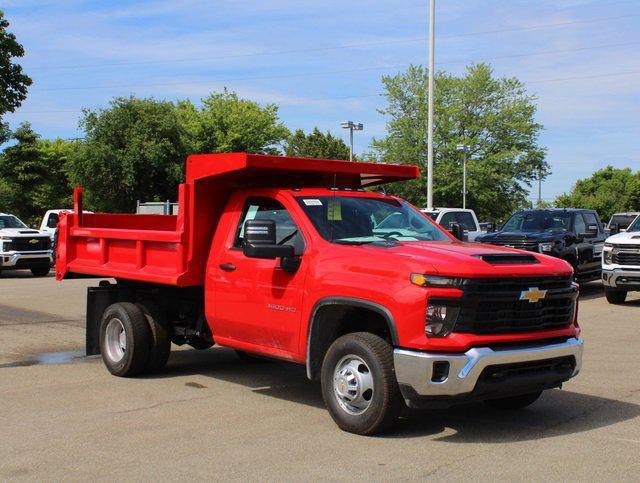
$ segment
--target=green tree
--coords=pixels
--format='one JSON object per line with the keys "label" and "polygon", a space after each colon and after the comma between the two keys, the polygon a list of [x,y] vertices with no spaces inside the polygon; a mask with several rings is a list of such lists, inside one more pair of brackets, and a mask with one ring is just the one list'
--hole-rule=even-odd
{"label": "green tree", "polygon": [[30,222],[39,218],[47,209],[69,206],[70,200],[69,195],[70,191],[68,178],[66,172],[66,162],[70,152],[74,149],[72,144],[62,140],[50,141],[42,141],[28,123],[23,123],[13,134],[16,143],[5,149],[0,158],[0,200],[9,210],[23,219]]}
{"label": "green tree", "polygon": [[635,211],[640,211],[640,171],[633,173],[631,169],[617,169],[610,166],[595,172],[591,177],[577,181],[571,192],[560,195],[556,200],[556,206],[565,207],[587,208],[596,210],[603,219],[609,219],[614,212]]}
{"label": "green tree", "polygon": [[284,146],[284,152],[288,156],[314,158],[335,159],[341,159],[345,160],[349,159],[349,148],[342,139],[335,137],[329,132],[324,133],[315,127],[311,134],[306,135],[303,130],[299,129],[288,137]]}
{"label": "green tree", "polygon": [[[469,145],[467,169],[467,206],[476,210],[480,218],[501,219],[526,202],[527,189],[541,172],[544,178],[548,173],[549,166],[544,160],[546,150],[537,143],[542,126],[534,121],[536,110],[534,97],[527,94],[523,84],[515,78],[495,78],[491,68],[486,63],[469,66],[464,75],[458,77],[438,72],[435,79],[434,186],[434,205],[439,206],[460,206],[462,201],[462,169],[463,153],[455,148],[459,144]],[[407,198],[421,206],[426,206],[427,116],[427,71],[421,67],[411,66],[404,73],[382,77],[388,105],[379,112],[389,118],[386,137],[373,140],[371,157],[378,157],[384,161],[420,165],[422,177],[414,182],[391,185],[390,191]]]}
{"label": "green tree", "polygon": [[213,93],[202,100],[202,106],[198,108],[188,101],[182,101],[178,103],[181,124],[184,129],[185,139],[190,153],[248,152],[258,154],[279,154],[278,145],[290,134],[278,117],[278,108],[274,103],[262,107],[254,101],[239,98],[236,93],[225,90],[223,92]]}
{"label": "green tree", "polygon": [[84,186],[86,190],[87,207],[104,211],[125,212],[134,210],[138,199],[147,201],[171,199],[175,198],[177,185],[183,178],[183,168],[187,151],[175,104],[170,102],[129,97],[113,99],[107,109],[94,110],[84,109],[80,125],[85,131],[85,140],[74,153],[69,162],[69,173],[74,184]]}
{"label": "green tree", "polygon": [[4,14],[0,9],[0,144],[6,141],[9,135],[7,124],[2,122],[2,116],[8,112],[14,112],[21,104],[26,97],[27,93],[27,88],[31,85],[32,81],[29,77],[22,72],[22,67],[18,64],[14,63],[14,58],[19,58],[24,56],[24,50],[21,44],[17,42],[15,35],[7,31],[10,23],[4,18]]}

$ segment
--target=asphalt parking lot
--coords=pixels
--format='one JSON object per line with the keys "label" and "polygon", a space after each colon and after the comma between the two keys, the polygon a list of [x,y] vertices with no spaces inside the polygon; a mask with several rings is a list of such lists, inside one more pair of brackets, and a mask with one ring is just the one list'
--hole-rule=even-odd
{"label": "asphalt parking lot", "polygon": [[51,277],[35,279],[27,272],[4,273],[0,279],[0,480],[164,480],[168,479],[283,480],[360,480],[419,479],[564,481],[577,480],[639,481],[640,468],[640,296],[632,293],[624,306],[608,305],[598,283],[583,286],[579,315],[586,344],[583,371],[562,390],[549,391],[531,408],[515,413],[496,412],[477,404],[443,411],[408,412],[390,435],[367,438],[340,432],[324,409],[319,386],[306,380],[304,367],[278,362],[251,365],[240,361],[231,350],[174,350],[165,372],[158,376],[125,380],[109,375],[98,357],[83,358],[85,288],[97,281],[75,280],[58,283]]}

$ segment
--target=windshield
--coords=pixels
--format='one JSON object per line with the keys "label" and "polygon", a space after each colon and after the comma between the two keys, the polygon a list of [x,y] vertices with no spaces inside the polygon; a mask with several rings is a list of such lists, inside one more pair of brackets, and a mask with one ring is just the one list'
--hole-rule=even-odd
{"label": "windshield", "polygon": [[627,232],[640,232],[640,216],[638,216],[632,224],[627,228]]}
{"label": "windshield", "polygon": [[571,213],[560,211],[556,212],[546,211],[534,211],[532,212],[519,212],[512,216],[503,226],[502,231],[515,232],[555,231],[560,231],[569,230],[571,219]]}
{"label": "windshield", "polygon": [[627,229],[634,220],[636,219],[637,215],[614,215],[609,222],[609,227],[613,227],[612,226],[617,224],[619,229]]}
{"label": "windshield", "polygon": [[29,228],[25,224],[20,221],[17,217],[10,215],[0,215],[0,229],[9,228],[19,228],[17,229],[25,228]]}
{"label": "windshield", "polygon": [[322,237],[331,242],[356,245],[388,240],[405,241],[451,241],[448,236],[416,210],[403,202],[391,199],[339,196],[323,196],[319,197],[298,197],[297,200]]}

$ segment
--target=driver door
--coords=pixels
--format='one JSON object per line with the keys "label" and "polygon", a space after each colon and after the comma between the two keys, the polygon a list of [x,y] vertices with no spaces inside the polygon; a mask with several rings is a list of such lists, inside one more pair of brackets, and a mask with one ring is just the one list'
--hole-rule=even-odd
{"label": "driver door", "polygon": [[[215,294],[216,304],[215,317],[216,337],[229,346],[285,357],[297,357],[304,283],[307,266],[303,255],[305,247],[304,238],[288,209],[273,197],[246,197],[242,211],[235,225],[235,234],[232,246],[225,246],[217,256],[212,266],[216,273]],[[294,246],[295,254],[303,257],[299,269],[293,273],[285,272],[280,266],[280,259],[266,259],[248,258],[243,254],[244,222],[256,219],[268,219],[276,221],[276,239],[279,244]]]}

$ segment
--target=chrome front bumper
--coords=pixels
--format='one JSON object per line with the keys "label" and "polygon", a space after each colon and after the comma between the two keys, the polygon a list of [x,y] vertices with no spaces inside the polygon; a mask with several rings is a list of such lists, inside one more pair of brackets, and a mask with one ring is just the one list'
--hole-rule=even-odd
{"label": "chrome front bumper", "polygon": [[[29,262],[32,261],[47,259],[50,265],[53,263],[52,250],[43,250],[45,251],[23,252],[17,252],[13,251],[9,252],[0,252],[0,269],[10,269],[15,268],[18,264],[20,267],[29,268]],[[25,261],[21,263],[17,263],[20,261]]]}
{"label": "chrome front bumper", "polygon": [[617,268],[613,269],[602,269],[602,277],[603,285],[614,288],[622,288],[634,290],[640,290],[640,268]]}
{"label": "chrome front bumper", "polygon": [[[458,396],[473,392],[480,376],[484,369],[489,366],[545,360],[568,356],[573,356],[575,360],[575,368],[570,377],[577,375],[581,367],[583,347],[583,340],[578,338],[571,338],[564,342],[555,344],[502,350],[485,347],[476,347],[459,354],[428,352],[423,352],[401,349],[394,349],[394,361],[397,380],[407,400],[407,387],[413,395],[421,397],[442,396]],[[438,362],[449,362],[448,377],[434,381],[434,365]]]}

